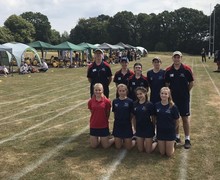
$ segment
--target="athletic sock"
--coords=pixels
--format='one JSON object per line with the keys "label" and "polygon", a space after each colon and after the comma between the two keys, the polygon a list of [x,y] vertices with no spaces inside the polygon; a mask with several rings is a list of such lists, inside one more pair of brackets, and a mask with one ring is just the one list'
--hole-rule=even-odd
{"label": "athletic sock", "polygon": [[178,138],[179,140],[180,136],[179,134],[178,134],[176,134],[176,138]]}
{"label": "athletic sock", "polygon": [[190,136],[185,136],[185,140],[190,140]]}

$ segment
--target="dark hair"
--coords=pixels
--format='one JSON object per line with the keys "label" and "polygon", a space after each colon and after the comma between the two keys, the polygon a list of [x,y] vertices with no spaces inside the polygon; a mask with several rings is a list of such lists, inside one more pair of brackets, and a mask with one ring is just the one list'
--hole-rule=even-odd
{"label": "dark hair", "polygon": [[[145,94],[146,102],[148,102],[148,98],[147,91],[148,93],[147,89],[141,86],[139,88],[138,86],[135,90],[136,98],[137,96],[137,92],[138,90]],[[139,100],[137,97],[137,102],[139,102]]]}
{"label": "dark hair", "polygon": [[140,63],[135,63],[133,67],[134,68],[137,66],[141,66],[142,69],[142,64]]}

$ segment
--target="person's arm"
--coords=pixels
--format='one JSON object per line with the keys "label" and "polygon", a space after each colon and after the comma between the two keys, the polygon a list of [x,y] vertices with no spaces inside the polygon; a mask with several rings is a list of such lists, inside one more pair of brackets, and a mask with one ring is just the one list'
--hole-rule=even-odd
{"label": "person's arm", "polygon": [[109,79],[109,84],[110,84],[112,80],[112,76],[111,76],[107,79]]}
{"label": "person's arm", "polygon": [[189,92],[191,90],[194,84],[194,83],[195,82],[191,81],[188,86]]}
{"label": "person's arm", "polygon": [[152,115],[151,118],[152,123],[155,125],[156,125],[156,116],[154,115]]}
{"label": "person's arm", "polygon": [[88,78],[88,80],[91,84],[92,79],[91,81],[91,78]]}

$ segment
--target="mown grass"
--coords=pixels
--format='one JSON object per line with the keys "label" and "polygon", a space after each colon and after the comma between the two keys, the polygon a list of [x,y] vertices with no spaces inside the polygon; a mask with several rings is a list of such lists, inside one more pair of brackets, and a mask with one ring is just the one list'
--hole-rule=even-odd
{"label": "mown grass", "polygon": [[[88,132],[89,112],[87,108],[87,101],[89,97],[89,85],[86,76],[86,67],[81,68],[65,69],[52,68],[46,73],[39,73],[28,75],[22,75],[14,74],[13,77],[0,77],[0,111],[0,179],[37,179],[103,179],[111,169],[113,162],[118,159],[122,151],[117,150],[113,147],[106,150],[100,148],[96,149],[90,149],[88,142]],[[190,65],[193,69],[195,80],[195,86],[192,91],[191,108],[191,129],[192,149],[186,150],[182,147],[177,148],[175,154],[172,158],[161,157],[158,152],[148,155],[144,153],[139,153],[136,148],[127,153],[110,177],[112,179],[218,179],[220,174],[220,147],[218,142],[220,125],[219,116],[220,118],[220,96],[217,91],[220,91],[220,82],[219,84],[220,73],[212,73],[217,68],[211,59],[204,65],[200,62],[200,57],[185,55],[184,62]],[[140,60],[143,65],[144,75],[151,66],[151,59],[155,56],[160,56],[163,62],[162,67],[167,67],[171,62],[171,53],[156,53]],[[113,100],[115,96],[115,84],[111,83],[110,99]],[[113,73],[121,67],[117,64],[111,65]],[[110,127],[112,130],[113,117],[111,113],[110,120]],[[134,61],[128,65],[132,68]],[[183,132],[181,127],[181,134],[183,139]]]}

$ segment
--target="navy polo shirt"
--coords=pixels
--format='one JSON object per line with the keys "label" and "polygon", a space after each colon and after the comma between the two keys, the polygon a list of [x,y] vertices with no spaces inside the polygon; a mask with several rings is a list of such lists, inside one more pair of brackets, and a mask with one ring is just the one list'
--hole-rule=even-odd
{"label": "navy polo shirt", "polygon": [[120,70],[115,73],[113,81],[117,84],[122,84],[120,83],[127,85],[128,85],[128,80],[131,75],[134,75],[134,72],[128,69],[126,74],[122,74],[121,70]]}
{"label": "navy polo shirt", "polygon": [[157,121],[157,128],[160,129],[173,129],[175,132],[176,125],[176,121],[179,117],[179,112],[177,106],[175,105],[171,107],[170,106],[169,104],[166,105],[162,105],[161,102],[159,102],[155,104],[155,113]]}
{"label": "navy polo shirt", "polygon": [[164,77],[165,73],[165,70],[159,69],[161,70],[155,73],[152,68],[152,70],[147,71],[147,77],[151,92],[150,93],[150,101],[153,103],[159,102],[161,100],[160,97],[160,92],[161,88],[165,86],[165,81]]}
{"label": "navy polo shirt", "polygon": [[129,78],[128,83],[128,87],[129,93],[128,97],[132,99],[134,101],[136,100],[136,96],[135,91],[137,87],[143,87],[147,89],[149,87],[147,77],[146,77],[142,75],[141,76],[141,77],[137,79],[135,76],[136,75],[133,75]]}
{"label": "navy polo shirt", "polygon": [[90,78],[91,80],[91,84],[90,88],[91,96],[93,93],[93,88],[94,84],[99,83],[100,83],[103,85],[104,91],[105,96],[107,91],[108,94],[109,92],[109,87],[108,89],[109,83],[109,79],[112,75],[112,72],[108,63],[104,62],[103,62],[99,65],[97,65],[94,61],[88,68],[87,74],[87,78]]}
{"label": "navy polo shirt", "polygon": [[180,68],[177,71],[174,67],[174,65],[171,66],[166,69],[165,76],[165,82],[170,84],[169,87],[171,90],[172,97],[174,101],[174,102],[188,99],[188,101],[190,97],[189,90],[189,83],[193,81],[195,81],[194,80],[191,68],[189,66],[181,64]]}

